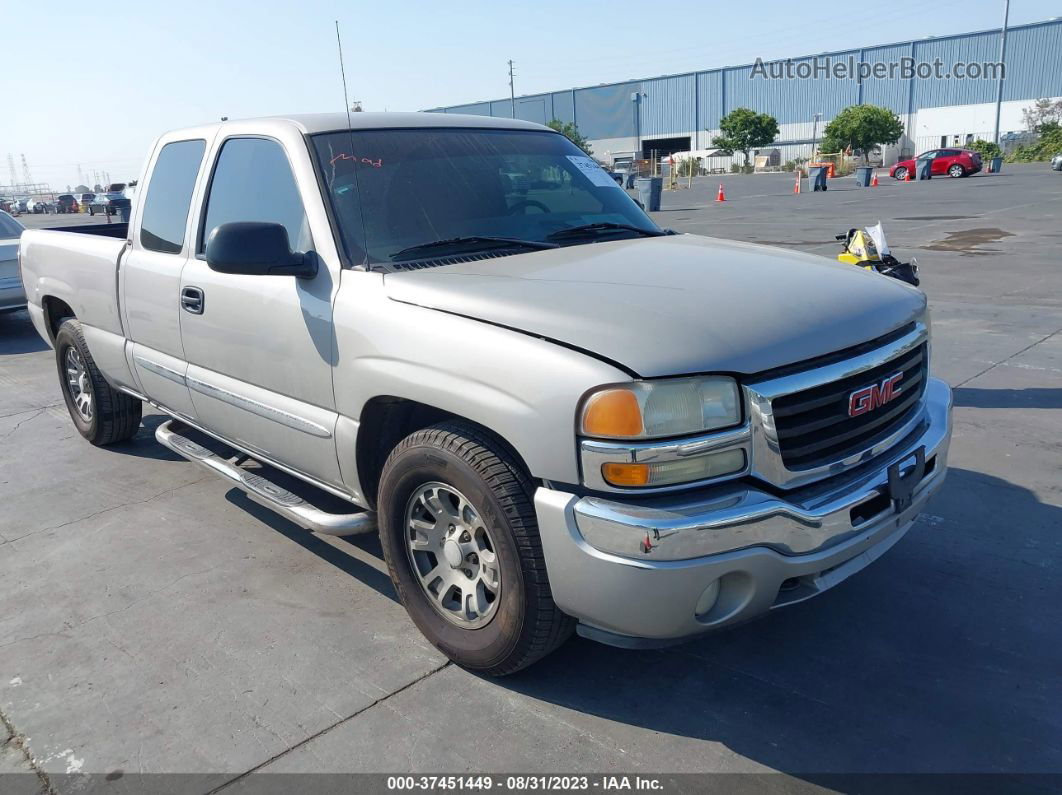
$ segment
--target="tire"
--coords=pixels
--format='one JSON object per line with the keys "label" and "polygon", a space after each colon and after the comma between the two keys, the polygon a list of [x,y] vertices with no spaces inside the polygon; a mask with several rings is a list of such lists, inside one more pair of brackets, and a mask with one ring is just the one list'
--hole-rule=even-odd
{"label": "tire", "polygon": [[966,171],[964,167],[958,164],[954,164],[948,168],[948,176],[952,178],[961,178],[966,176]]}
{"label": "tire", "polygon": [[[396,445],[384,464],[379,490],[378,511],[381,541],[389,572],[404,607],[425,637],[452,661],[465,668],[493,676],[508,675],[530,665],[560,646],[574,629],[574,620],[562,613],[552,599],[532,501],[533,483],[513,458],[491,435],[465,422],[446,422],[415,432]],[[442,598],[432,597],[425,583],[437,570],[467,585],[466,575],[488,577],[488,554],[492,556],[498,587],[495,597],[469,622],[465,590],[461,590],[460,608],[445,610]],[[464,518],[471,506],[473,519],[456,527],[440,512],[422,514],[421,525],[434,524],[439,534],[422,538],[409,519],[420,506],[417,496],[434,489],[434,501],[447,492],[468,501],[449,504]],[[482,556],[457,557],[461,564],[452,563],[451,546],[468,537],[467,529],[478,523]],[[436,590],[441,596],[449,586],[440,576]],[[417,536],[423,548],[411,552],[411,537]],[[476,561],[466,569],[465,559]]]}
{"label": "tire", "polygon": [[[126,440],[134,436],[139,429],[142,415],[142,402],[126,394],[114,390],[106,381],[96,366],[84,339],[80,322],[71,318],[63,321],[55,338],[56,361],[63,396],[72,420],[80,434],[94,445],[103,446]],[[70,379],[74,376],[71,370],[72,359],[79,362],[82,374],[76,377],[80,385],[76,395]],[[79,404],[79,398],[86,390],[89,394],[88,413],[84,409],[84,403]]]}
{"label": "tire", "polygon": [[893,177],[899,181],[905,180],[907,175],[907,168],[903,167],[896,169]]}

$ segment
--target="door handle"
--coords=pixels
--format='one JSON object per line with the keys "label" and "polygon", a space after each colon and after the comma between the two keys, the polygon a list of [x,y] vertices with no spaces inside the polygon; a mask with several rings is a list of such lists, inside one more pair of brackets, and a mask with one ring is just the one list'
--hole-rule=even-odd
{"label": "door handle", "polygon": [[203,290],[197,287],[185,287],[181,289],[180,302],[182,309],[193,314],[203,314],[205,303],[205,298]]}

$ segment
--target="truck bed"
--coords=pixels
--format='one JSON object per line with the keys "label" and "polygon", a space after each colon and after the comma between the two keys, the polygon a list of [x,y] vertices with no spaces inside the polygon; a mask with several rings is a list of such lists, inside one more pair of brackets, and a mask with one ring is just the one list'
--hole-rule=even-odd
{"label": "truck bed", "polygon": [[57,229],[28,229],[20,237],[22,277],[29,306],[43,309],[44,296],[64,302],[84,325],[117,335],[122,335],[117,296],[117,270],[119,260],[125,248],[128,223],[117,223],[66,227]]}
{"label": "truck bed", "polygon": [[46,231],[63,232],[118,238],[124,239],[128,237],[129,222],[113,222],[107,223],[75,225],[60,227],[51,227]]}

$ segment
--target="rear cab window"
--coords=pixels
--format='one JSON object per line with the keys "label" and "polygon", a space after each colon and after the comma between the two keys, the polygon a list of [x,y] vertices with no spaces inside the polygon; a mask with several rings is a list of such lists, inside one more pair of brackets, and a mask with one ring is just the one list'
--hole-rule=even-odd
{"label": "rear cab window", "polygon": [[184,244],[185,232],[194,188],[201,165],[206,145],[205,139],[171,142],[163,147],[155,163],[148,186],[141,219],[140,244],[147,250],[165,253],[180,253]]}

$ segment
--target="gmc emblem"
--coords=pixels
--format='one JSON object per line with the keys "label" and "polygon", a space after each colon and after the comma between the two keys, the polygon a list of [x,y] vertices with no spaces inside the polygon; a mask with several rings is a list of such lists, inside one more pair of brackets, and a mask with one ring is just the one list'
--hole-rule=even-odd
{"label": "gmc emblem", "polygon": [[901,394],[901,389],[897,386],[904,376],[902,371],[885,378],[880,384],[873,384],[854,391],[849,395],[848,415],[852,417],[856,417],[878,408],[892,401]]}

